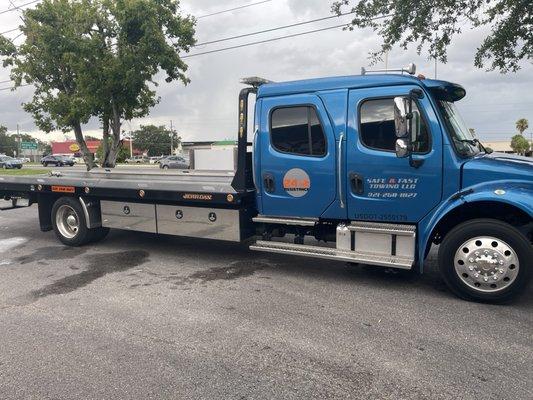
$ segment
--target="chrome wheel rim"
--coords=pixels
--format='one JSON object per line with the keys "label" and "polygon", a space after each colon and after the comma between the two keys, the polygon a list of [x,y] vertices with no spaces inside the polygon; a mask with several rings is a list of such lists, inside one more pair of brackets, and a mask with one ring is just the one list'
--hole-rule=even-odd
{"label": "chrome wheel rim", "polygon": [[458,276],[464,284],[473,289],[480,292],[489,293],[497,292],[503,290],[509,286],[515,281],[519,271],[519,259],[515,250],[505,242],[498,238],[486,236],[472,238],[465,242],[457,249],[454,259],[454,264],[455,270]]}
{"label": "chrome wheel rim", "polygon": [[58,229],[62,236],[70,239],[74,238],[77,234],[79,230],[79,219],[77,214],[73,208],[67,205],[61,205],[56,214],[56,224]]}

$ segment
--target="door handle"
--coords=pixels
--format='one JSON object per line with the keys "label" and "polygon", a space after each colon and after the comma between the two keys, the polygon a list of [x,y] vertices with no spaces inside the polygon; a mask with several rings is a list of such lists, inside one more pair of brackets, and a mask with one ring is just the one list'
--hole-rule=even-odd
{"label": "door handle", "polygon": [[263,180],[265,192],[269,193],[273,193],[275,190],[275,183],[274,178],[272,174],[264,174],[263,176]]}
{"label": "door handle", "polygon": [[364,180],[362,176],[356,173],[352,172],[349,175],[349,176],[352,192],[356,194],[360,195],[364,193]]}

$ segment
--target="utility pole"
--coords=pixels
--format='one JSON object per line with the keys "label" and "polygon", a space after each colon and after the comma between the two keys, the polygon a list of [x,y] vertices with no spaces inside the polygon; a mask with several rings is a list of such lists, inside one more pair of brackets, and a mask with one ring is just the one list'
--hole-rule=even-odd
{"label": "utility pole", "polygon": [[17,157],[19,156],[21,151],[20,148],[21,144],[20,143],[20,138],[19,125],[17,122],[17,139],[16,137],[17,148],[15,152],[15,157]]}
{"label": "utility pole", "polygon": [[132,146],[133,140],[133,133],[130,129],[129,140],[130,154],[130,158],[133,158],[133,144]]}
{"label": "utility pole", "polygon": [[437,57],[435,57],[435,79],[437,79]]}
{"label": "utility pole", "polygon": [[173,133],[174,135],[173,128],[173,122],[174,121],[170,120],[170,155],[173,155]]}

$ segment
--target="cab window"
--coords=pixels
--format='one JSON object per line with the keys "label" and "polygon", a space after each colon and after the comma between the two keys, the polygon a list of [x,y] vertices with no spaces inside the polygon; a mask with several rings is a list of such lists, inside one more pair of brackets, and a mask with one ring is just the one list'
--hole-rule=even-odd
{"label": "cab window", "polygon": [[271,141],[274,148],[280,152],[308,156],[324,156],[326,153],[326,140],[323,129],[315,109],[310,106],[301,106],[297,107],[277,108],[272,112],[271,121]]}
{"label": "cab window", "polygon": [[[391,98],[364,101],[360,108],[360,141],[367,147],[378,150],[395,152],[395,147],[396,139],[394,120],[394,99]],[[427,153],[430,149],[430,145],[429,132],[425,120],[421,116],[421,128],[418,140],[413,144],[415,153]],[[420,111],[415,103],[413,103],[413,111]]]}

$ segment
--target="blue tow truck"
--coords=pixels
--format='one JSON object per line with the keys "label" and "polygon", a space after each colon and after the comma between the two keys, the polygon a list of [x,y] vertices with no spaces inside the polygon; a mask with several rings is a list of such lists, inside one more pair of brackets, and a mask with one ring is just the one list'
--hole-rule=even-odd
{"label": "blue tow truck", "polygon": [[[526,288],[533,269],[533,164],[532,159],[488,152],[466,126],[455,104],[467,94],[459,84],[415,76],[415,67],[411,65],[394,73],[375,73],[363,70],[363,75],[274,83],[258,78],[248,78],[239,96],[239,120],[237,166],[235,171],[133,172],[129,170],[53,171],[48,176],[22,177],[0,176],[0,197],[12,201],[12,208],[38,204],[40,226],[43,231],[54,230],[59,240],[67,245],[78,246],[104,239],[110,228],[249,243],[251,250],[336,260],[423,272],[425,259],[433,245],[439,245],[438,262],[443,277],[451,290],[463,299],[496,303],[508,301]],[[255,95],[254,122],[248,122],[250,95]],[[249,125],[253,127],[252,153],[248,141]]]}

